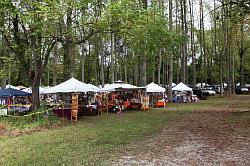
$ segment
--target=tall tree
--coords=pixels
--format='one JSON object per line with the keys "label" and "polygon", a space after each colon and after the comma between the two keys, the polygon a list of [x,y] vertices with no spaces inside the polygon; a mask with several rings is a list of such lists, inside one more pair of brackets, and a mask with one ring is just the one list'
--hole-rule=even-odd
{"label": "tall tree", "polygon": [[[174,54],[170,53],[169,62],[169,73],[168,77],[169,75],[168,80],[168,97],[171,102],[172,100],[172,91],[173,75],[173,55]],[[173,28],[173,17],[172,19],[173,15],[172,17],[173,9],[173,5],[172,0],[169,0],[169,31],[171,32]]]}

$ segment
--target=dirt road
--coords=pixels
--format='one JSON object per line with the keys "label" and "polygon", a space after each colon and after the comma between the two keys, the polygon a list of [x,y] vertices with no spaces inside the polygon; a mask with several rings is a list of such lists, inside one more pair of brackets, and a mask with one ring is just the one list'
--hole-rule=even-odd
{"label": "dirt road", "polygon": [[165,128],[165,129],[154,135],[150,136],[143,141],[138,141],[137,145],[132,145],[127,149],[123,151],[118,159],[113,160],[110,164],[115,166],[126,165],[143,165],[154,166],[169,165],[173,166],[194,165],[212,165],[210,166],[219,165],[238,165],[236,166],[250,165],[250,149],[249,145],[250,137],[250,112],[235,112],[219,110],[198,110],[183,116],[176,120]]}

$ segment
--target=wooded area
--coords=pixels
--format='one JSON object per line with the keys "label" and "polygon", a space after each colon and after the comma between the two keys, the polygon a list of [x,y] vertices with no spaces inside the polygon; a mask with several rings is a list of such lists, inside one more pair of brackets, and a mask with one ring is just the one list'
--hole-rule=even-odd
{"label": "wooded area", "polygon": [[[22,1],[0,0],[0,79],[3,88],[7,84],[31,86],[33,93],[33,107],[39,107],[39,85],[53,86],[73,76],[83,82],[98,85],[102,85],[120,80],[139,86],[144,86],[148,83],[155,82],[164,86],[169,84],[169,95],[171,99],[172,82],[182,82],[192,85],[199,83],[218,84],[222,87],[224,82],[228,84],[227,95],[235,93],[235,84],[240,82],[240,86],[250,82],[250,36],[249,32],[250,14],[250,2],[243,0],[213,0],[212,4],[202,0],[73,0],[26,0]],[[207,17],[211,17],[211,23],[206,22]]]}

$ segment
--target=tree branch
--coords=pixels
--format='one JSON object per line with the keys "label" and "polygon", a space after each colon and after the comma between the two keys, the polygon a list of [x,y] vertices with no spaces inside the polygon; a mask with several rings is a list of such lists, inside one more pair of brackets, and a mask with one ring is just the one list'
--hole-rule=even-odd
{"label": "tree branch", "polygon": [[43,74],[41,73],[45,70],[45,66],[46,67],[48,62],[49,56],[54,46],[57,42],[55,39],[52,39],[50,43],[52,43],[48,46],[48,50],[47,48],[45,55],[44,62],[41,67],[41,69],[39,73],[39,74]]}
{"label": "tree branch", "polygon": [[76,44],[80,44],[85,42],[91,37],[96,34],[102,32],[99,30],[95,31],[92,29],[90,33],[86,36],[84,37],[80,40],[74,43]]}

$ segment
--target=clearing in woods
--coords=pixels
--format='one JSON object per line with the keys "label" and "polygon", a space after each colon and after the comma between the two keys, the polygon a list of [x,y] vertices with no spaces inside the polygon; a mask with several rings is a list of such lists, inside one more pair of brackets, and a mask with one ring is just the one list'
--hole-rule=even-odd
{"label": "clearing in woods", "polygon": [[[13,135],[5,133],[11,133],[9,126],[0,120],[0,156],[0,165],[250,165],[249,148],[250,110],[250,95],[245,96],[237,96],[229,98],[212,97],[205,101],[199,103],[181,104],[169,104],[165,109],[153,109],[149,111],[128,111],[121,114],[112,114],[100,116],[88,117],[81,117],[77,123],[67,123],[61,126],[38,130],[31,130],[35,132],[23,132],[23,134]],[[22,129],[18,129],[19,133],[22,133]]]}

